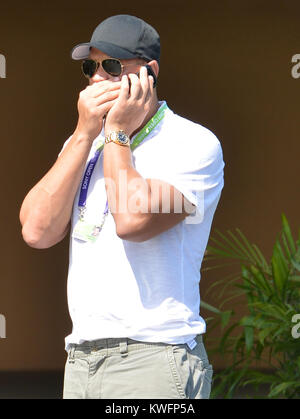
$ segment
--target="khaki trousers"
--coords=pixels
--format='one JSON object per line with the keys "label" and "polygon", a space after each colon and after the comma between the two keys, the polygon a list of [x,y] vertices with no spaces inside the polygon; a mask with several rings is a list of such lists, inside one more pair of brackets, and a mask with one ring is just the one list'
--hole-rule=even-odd
{"label": "khaki trousers", "polygon": [[65,367],[63,399],[208,399],[210,395],[213,371],[208,359],[201,335],[197,335],[195,348],[191,349],[187,344],[172,345],[161,343],[144,343],[125,338],[115,339],[102,339],[94,341],[85,342],[79,345],[71,345]]}

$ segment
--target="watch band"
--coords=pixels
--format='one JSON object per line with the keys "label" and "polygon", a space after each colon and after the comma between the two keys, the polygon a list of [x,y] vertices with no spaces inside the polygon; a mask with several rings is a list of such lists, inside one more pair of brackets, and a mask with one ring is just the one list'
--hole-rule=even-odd
{"label": "watch band", "polygon": [[113,131],[106,136],[105,139],[105,144],[110,143],[108,142],[113,142],[120,145],[126,146],[130,146],[130,139],[123,130],[118,130],[120,131]]}

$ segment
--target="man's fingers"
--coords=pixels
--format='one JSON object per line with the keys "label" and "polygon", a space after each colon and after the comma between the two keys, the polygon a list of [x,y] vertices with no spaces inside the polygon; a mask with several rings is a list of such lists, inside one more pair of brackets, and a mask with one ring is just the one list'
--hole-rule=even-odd
{"label": "man's fingers", "polygon": [[103,113],[104,115],[108,113],[113,106],[117,101],[119,99],[115,99],[110,101],[109,101],[101,105],[100,105],[103,111]]}
{"label": "man's fingers", "polygon": [[127,76],[125,75],[122,77],[121,84],[119,99],[120,101],[125,100],[127,100],[129,96],[129,89],[130,91],[129,84],[129,80]]}
{"label": "man's fingers", "polygon": [[114,99],[119,97],[120,93],[120,88],[112,91],[108,91],[100,95],[95,98],[95,102],[96,106],[98,106],[108,101],[110,101]]}
{"label": "man's fingers", "polygon": [[130,96],[133,99],[139,99],[142,95],[143,93],[139,77],[135,74],[132,73],[128,75],[129,78],[131,83]]}
{"label": "man's fingers", "polygon": [[148,76],[149,82],[149,87],[148,94],[146,98],[146,100],[149,100],[153,95],[154,89],[153,84],[154,86],[154,80],[153,76]]}
{"label": "man's fingers", "polygon": [[149,76],[149,87],[151,91],[152,94],[154,87],[154,78],[151,74],[151,76]]}
{"label": "man's fingers", "polygon": [[101,82],[98,82],[91,86],[91,93],[92,97],[98,97],[109,91],[114,91],[120,89],[121,85],[121,82],[112,82],[105,81]]}

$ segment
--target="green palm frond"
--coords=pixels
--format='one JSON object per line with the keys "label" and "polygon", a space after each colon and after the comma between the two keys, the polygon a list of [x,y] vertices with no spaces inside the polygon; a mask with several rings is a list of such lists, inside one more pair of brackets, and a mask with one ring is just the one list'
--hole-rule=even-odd
{"label": "green palm frond", "polygon": [[[229,275],[225,275],[219,280],[214,281],[209,288],[209,292],[219,292],[214,297],[214,301],[221,300],[217,307],[206,306],[216,317],[218,326],[221,332],[214,350],[232,360],[230,366],[216,375],[217,385],[213,387],[212,398],[222,395],[226,398],[232,398],[237,389],[244,385],[251,384],[258,386],[262,384],[269,384],[268,398],[300,398],[300,339],[293,338],[291,331],[293,324],[291,319],[294,314],[300,313],[300,228],[298,232],[298,240],[294,240],[286,215],[281,213],[282,228],[276,238],[269,264],[258,246],[250,243],[240,229],[236,228],[234,232],[228,230],[224,234],[216,229],[217,238],[211,237],[204,259],[209,265],[205,270],[221,269],[226,268],[231,264],[217,264],[220,259],[232,260],[231,266],[239,264],[239,271]],[[236,301],[241,303],[247,313],[239,320],[233,309],[236,305]],[[250,368],[254,363],[263,365],[271,370],[270,375]],[[229,309],[224,308],[229,305]]]}

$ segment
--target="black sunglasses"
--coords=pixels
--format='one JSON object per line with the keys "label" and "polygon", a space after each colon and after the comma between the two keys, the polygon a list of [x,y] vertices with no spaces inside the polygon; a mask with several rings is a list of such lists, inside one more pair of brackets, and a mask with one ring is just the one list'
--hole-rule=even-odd
{"label": "black sunglasses", "polygon": [[83,60],[82,65],[82,70],[85,77],[90,78],[94,76],[98,69],[100,65],[105,72],[112,76],[116,77],[120,76],[123,72],[124,67],[133,66],[131,65],[137,66],[137,64],[135,63],[124,65],[117,59],[108,58],[100,62],[90,59]]}

